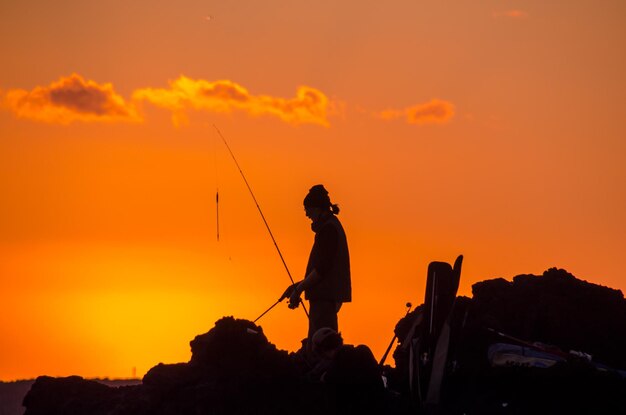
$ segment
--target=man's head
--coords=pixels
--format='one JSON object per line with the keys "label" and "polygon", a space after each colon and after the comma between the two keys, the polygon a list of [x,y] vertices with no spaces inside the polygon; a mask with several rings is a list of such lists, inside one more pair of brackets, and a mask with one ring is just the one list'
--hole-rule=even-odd
{"label": "man's head", "polygon": [[322,209],[328,210],[331,206],[330,199],[328,195],[328,191],[325,189],[323,185],[320,184],[312,186],[309,191],[304,200],[304,207],[316,207]]}
{"label": "man's head", "polygon": [[304,205],[306,216],[310,218],[311,220],[316,221],[323,213],[331,211],[336,215],[339,211],[338,206],[331,203],[328,192],[323,185],[319,184],[311,187],[304,200]]}

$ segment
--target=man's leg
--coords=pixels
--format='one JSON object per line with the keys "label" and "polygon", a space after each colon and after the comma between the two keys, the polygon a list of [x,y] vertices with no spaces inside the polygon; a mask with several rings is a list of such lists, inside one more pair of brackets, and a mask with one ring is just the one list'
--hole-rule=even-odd
{"label": "man's leg", "polygon": [[308,339],[311,340],[316,331],[323,327],[329,327],[338,332],[338,323],[337,314],[339,307],[335,301],[310,301],[309,322],[309,326]]}

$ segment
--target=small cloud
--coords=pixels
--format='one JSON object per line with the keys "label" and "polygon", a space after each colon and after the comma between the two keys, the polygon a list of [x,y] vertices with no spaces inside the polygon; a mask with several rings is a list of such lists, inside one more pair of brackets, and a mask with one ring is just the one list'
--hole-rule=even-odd
{"label": "small cloud", "polygon": [[236,110],[242,111],[254,116],[259,115],[271,115],[291,124],[299,124],[308,123],[328,126],[329,99],[319,90],[305,86],[300,86],[297,90],[295,98],[289,99],[264,95],[253,95],[244,87],[234,82],[227,80],[211,81],[191,79],[181,75],[178,79],[171,81],[168,89],[148,88],[137,90],[133,95],[134,100],[145,100],[157,106],[171,110],[174,114],[173,119],[176,124],[185,117],[185,111],[191,109],[222,113],[229,113]]}
{"label": "small cloud", "polygon": [[450,102],[434,99],[429,102],[406,109],[407,121],[410,123],[417,124],[440,123],[446,123],[454,116],[454,106]]}
{"label": "small cloud", "polygon": [[92,122],[141,121],[133,104],[128,103],[119,95],[115,93],[111,84],[107,83],[101,85],[91,80],[86,80],[79,75],[73,74],[44,87],[36,87],[30,91],[19,89],[8,90],[1,101],[4,107],[15,113],[18,117],[53,123],[68,124],[75,121]]}
{"label": "small cloud", "polygon": [[401,110],[393,109],[389,109],[376,114],[378,118],[385,120],[392,120],[404,118],[407,123],[412,124],[443,124],[449,122],[456,112],[453,104],[447,101],[434,99],[429,102],[409,107]]}
{"label": "small cloud", "polygon": [[529,13],[526,12],[521,10],[507,10],[505,11],[496,11],[492,12],[492,17],[497,19],[500,18],[524,19],[525,19],[529,17]]}

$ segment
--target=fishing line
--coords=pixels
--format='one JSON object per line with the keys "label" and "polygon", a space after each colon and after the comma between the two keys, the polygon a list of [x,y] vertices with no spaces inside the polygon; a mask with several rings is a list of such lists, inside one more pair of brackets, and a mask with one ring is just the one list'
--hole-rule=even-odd
{"label": "fishing line", "polygon": [[[267,221],[247,180],[235,156],[222,133],[214,123],[213,126],[224,143],[237,167],[243,180],[246,185],[253,200],[259,212],[269,234],[272,240],[286,271],[289,278],[292,284],[296,284],[290,272],[276,241]],[[302,303],[303,309],[308,319],[309,315],[304,303]],[[282,299],[277,302],[283,301]]]}
{"label": "fishing line", "polygon": [[213,147],[214,163],[216,182],[216,193],[215,197],[216,205],[216,232],[217,242],[221,241],[220,240],[220,226],[219,217],[219,175],[217,157],[217,147],[214,142]]}
{"label": "fishing line", "polygon": [[217,242],[219,242],[220,238],[219,219],[219,189],[217,189],[216,194],[216,230]]}

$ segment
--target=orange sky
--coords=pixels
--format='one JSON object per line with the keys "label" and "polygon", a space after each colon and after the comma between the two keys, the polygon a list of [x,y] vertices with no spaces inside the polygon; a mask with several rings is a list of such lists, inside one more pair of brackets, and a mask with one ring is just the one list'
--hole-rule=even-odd
{"label": "orange sky", "polygon": [[[129,377],[135,367],[139,377],[155,364],[188,361],[190,340],[225,314],[252,320],[273,303],[289,280],[242,179],[212,126],[217,125],[228,140],[259,201],[294,277],[302,276],[313,236],[301,202],[309,187],[322,182],[339,205],[351,248],[354,300],[340,312],[340,328],[349,343],[368,343],[380,358],[407,301],[422,303],[427,263],[433,260],[451,261],[462,252],[465,256],[460,293],[468,295],[474,281],[540,272],[555,265],[591,282],[626,290],[620,258],[626,243],[626,80],[626,2],[486,0],[450,4],[416,1],[267,1],[90,2],[62,1],[1,2],[0,16],[0,206],[0,380],[76,374],[88,377]],[[304,314],[281,305],[260,321],[269,339],[284,349],[295,350],[307,331]],[[216,188],[220,193],[220,242],[216,241]]]}

